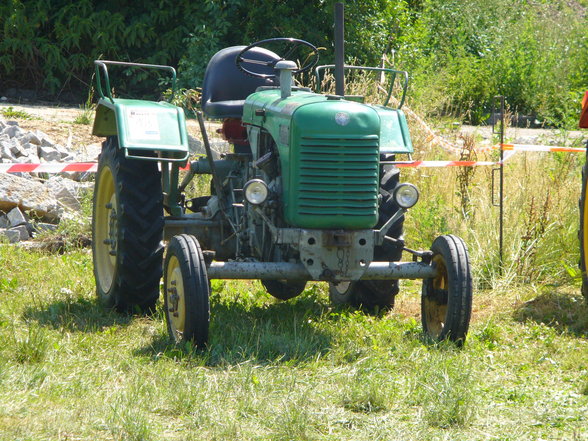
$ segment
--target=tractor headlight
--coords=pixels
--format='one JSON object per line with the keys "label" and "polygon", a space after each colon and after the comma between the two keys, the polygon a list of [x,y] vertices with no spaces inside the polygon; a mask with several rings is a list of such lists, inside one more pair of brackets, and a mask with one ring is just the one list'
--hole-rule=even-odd
{"label": "tractor headlight", "polygon": [[393,196],[396,202],[400,207],[405,208],[410,208],[416,204],[419,198],[419,193],[416,187],[412,184],[406,183],[398,185],[394,191]]}
{"label": "tractor headlight", "polygon": [[268,188],[266,184],[263,180],[259,179],[252,179],[247,182],[244,187],[244,195],[247,201],[253,205],[257,205],[261,204],[266,201],[269,193]]}

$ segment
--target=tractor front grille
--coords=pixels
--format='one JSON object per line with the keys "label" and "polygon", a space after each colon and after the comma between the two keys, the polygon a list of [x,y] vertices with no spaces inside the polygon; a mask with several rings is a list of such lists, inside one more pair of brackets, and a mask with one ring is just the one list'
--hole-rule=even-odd
{"label": "tractor front grille", "polygon": [[299,141],[298,166],[294,172],[298,183],[295,195],[295,210],[300,219],[312,220],[313,226],[324,228],[372,228],[377,218],[379,142],[378,135],[348,136],[342,138],[326,136],[301,137]]}

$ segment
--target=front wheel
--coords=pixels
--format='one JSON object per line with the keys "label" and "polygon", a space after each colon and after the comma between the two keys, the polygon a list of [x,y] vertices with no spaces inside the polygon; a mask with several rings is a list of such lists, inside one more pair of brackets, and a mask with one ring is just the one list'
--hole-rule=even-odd
{"label": "front wheel", "polygon": [[198,348],[204,348],[208,340],[210,314],[210,286],[202,251],[198,242],[194,236],[183,234],[173,237],[168,245],[164,265],[164,301],[165,313],[169,335],[175,343],[193,342]]}
{"label": "front wheel", "polygon": [[423,280],[421,309],[422,313],[422,322],[424,333],[436,341],[449,340],[463,345],[468,330],[472,307],[472,280],[467,247],[461,238],[451,235],[436,237],[431,248],[433,254],[432,263],[437,269],[438,273],[436,277]]}

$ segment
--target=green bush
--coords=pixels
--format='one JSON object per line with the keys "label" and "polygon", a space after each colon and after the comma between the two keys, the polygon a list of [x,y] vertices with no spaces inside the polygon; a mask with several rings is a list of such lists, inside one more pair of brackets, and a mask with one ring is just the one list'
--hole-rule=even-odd
{"label": "green bush", "polygon": [[[431,115],[449,115],[474,123],[482,122],[490,111],[493,95],[504,94],[511,109],[522,114],[531,114],[551,125],[571,126],[576,124],[581,96],[588,86],[586,79],[588,68],[588,27],[585,23],[588,0],[565,1],[523,0],[347,0],[346,5],[346,59],[362,64],[377,65],[385,54],[394,67],[412,72],[412,105]],[[336,0],[203,0],[199,2],[162,0],[120,4],[112,0],[81,0],[77,2],[38,0],[11,0],[0,4],[0,77],[4,86],[34,89],[55,96],[71,91],[83,102],[93,75],[93,60],[100,58],[178,66],[179,87],[194,88],[200,85],[209,59],[218,50],[226,46],[246,44],[271,37],[288,36],[307,40],[321,48],[321,63],[333,62],[333,8]],[[169,86],[168,82],[148,78],[145,72],[124,70],[114,83],[121,94],[140,84],[142,93]]]}
{"label": "green bush", "polygon": [[450,114],[478,124],[489,111],[493,95],[504,94],[512,111],[534,115],[548,124],[569,126],[577,124],[581,94],[588,86],[586,75],[588,68],[588,28],[585,23],[585,2],[544,1],[504,0],[426,0],[420,13],[412,26],[398,41],[399,67],[413,72],[414,102],[427,112],[434,115]]}
{"label": "green bush", "polygon": [[[86,96],[92,79],[94,59],[110,59],[136,62],[177,65],[184,52],[184,40],[201,13],[199,2],[163,0],[119,4],[115,1],[81,0],[74,2],[50,2],[46,0],[11,0],[0,5],[0,76],[7,79],[4,86],[24,87],[44,90],[46,95],[59,95],[66,90],[71,90],[81,98]],[[130,83],[139,82],[143,77],[135,73],[128,78]]]}

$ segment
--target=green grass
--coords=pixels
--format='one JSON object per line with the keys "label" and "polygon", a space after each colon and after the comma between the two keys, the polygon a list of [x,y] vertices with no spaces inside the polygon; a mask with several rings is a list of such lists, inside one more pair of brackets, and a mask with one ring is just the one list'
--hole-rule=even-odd
{"label": "green grass", "polygon": [[63,255],[42,254],[2,244],[0,251],[3,266],[0,287],[0,439],[174,440],[255,439],[263,440],[464,439],[586,439],[588,420],[588,310],[574,287],[541,287],[533,285],[522,288],[476,292],[474,319],[467,343],[462,350],[450,345],[430,345],[423,341],[418,316],[420,282],[404,282],[396,311],[383,315],[370,315],[329,305],[324,285],[312,283],[303,295],[289,302],[277,302],[268,296],[257,282],[213,282],[211,340],[209,349],[201,353],[169,344],[161,309],[152,317],[126,317],[102,309],[94,300],[91,255],[85,250],[72,250]]}
{"label": "green grass", "polygon": [[23,110],[15,110],[12,106],[8,106],[8,107],[1,109],[0,112],[1,113],[3,117],[10,119],[22,119],[26,120],[39,119]]}
{"label": "green grass", "polygon": [[[571,155],[518,154],[507,165],[505,273],[500,276],[497,263],[497,211],[490,203],[490,169],[477,168],[464,182],[463,170],[403,170],[403,180],[418,184],[422,198],[407,216],[407,246],[426,249],[436,235],[452,232],[463,236],[470,249],[475,277],[474,312],[467,342],[461,350],[450,344],[432,345],[423,338],[420,322],[420,281],[402,281],[394,312],[374,315],[329,305],[325,284],[311,283],[300,297],[284,303],[269,297],[258,282],[213,281],[210,348],[202,352],[169,343],[161,304],[153,317],[123,316],[103,309],[95,300],[91,253],[68,242],[63,255],[36,252],[0,243],[0,440],[397,440],[487,440],[588,439],[588,308],[580,294],[577,272],[577,206],[582,158]],[[82,219],[60,225],[59,235],[87,234],[91,196],[85,196]],[[420,132],[412,130],[417,159],[446,159],[442,151],[423,151]],[[200,195],[210,187],[204,177],[190,185],[189,194]]]}

